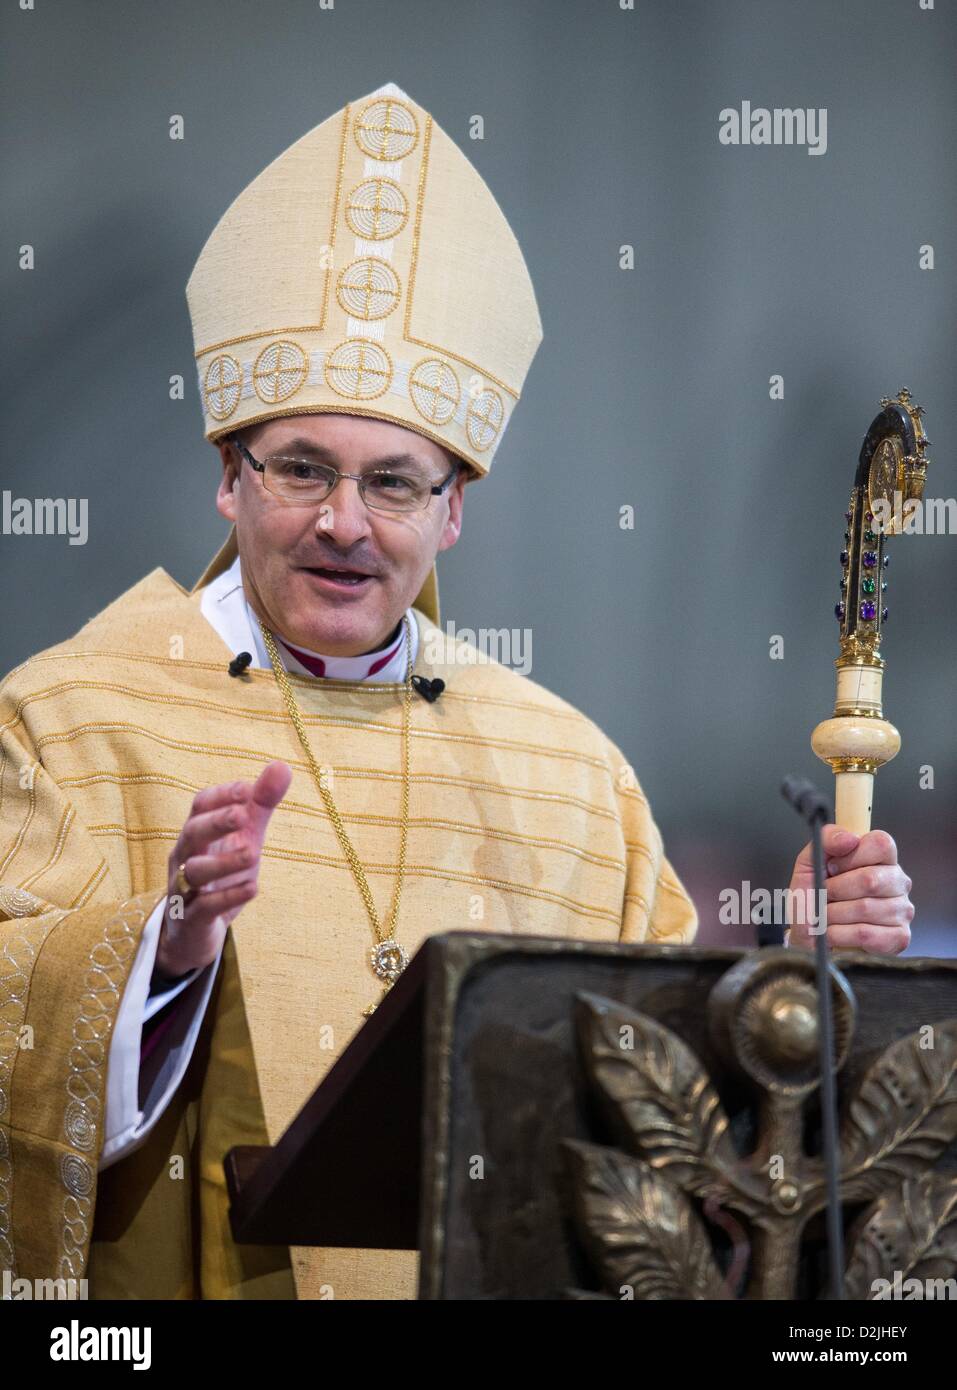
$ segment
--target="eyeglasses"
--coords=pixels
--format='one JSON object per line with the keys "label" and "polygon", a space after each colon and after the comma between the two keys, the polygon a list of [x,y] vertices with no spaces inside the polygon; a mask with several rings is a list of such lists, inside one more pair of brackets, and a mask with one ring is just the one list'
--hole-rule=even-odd
{"label": "eyeglasses", "polygon": [[254,470],[261,474],[264,487],[273,495],[286,502],[310,505],[325,500],[344,477],[356,481],[364,503],[375,510],[398,512],[420,511],[428,507],[432,496],[442,496],[458,474],[458,465],[454,465],[445,479],[437,485],[423,470],[410,466],[397,471],[375,469],[359,475],[343,473],[333,466],[293,456],[271,455],[258,462],[238,439],[233,438],[233,444]]}

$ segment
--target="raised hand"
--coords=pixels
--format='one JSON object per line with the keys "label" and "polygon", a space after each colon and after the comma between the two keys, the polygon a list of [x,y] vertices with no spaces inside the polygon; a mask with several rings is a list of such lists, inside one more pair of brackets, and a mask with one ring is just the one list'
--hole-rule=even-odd
{"label": "raised hand", "polygon": [[[160,936],[155,965],[165,975],[175,977],[211,963],[220,952],[227,927],[258,890],[258,877],[265,835],[272,812],[285,795],[292,780],[292,770],[285,762],[269,762],[254,783],[241,781],[204,788],[195,796],[189,815],[169,857],[168,904]],[[181,864],[191,891],[184,896],[176,883]]]}

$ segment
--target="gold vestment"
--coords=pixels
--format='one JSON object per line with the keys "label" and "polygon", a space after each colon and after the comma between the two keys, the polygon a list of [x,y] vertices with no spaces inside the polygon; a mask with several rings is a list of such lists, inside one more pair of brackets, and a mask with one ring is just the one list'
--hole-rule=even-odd
{"label": "gold vestment", "polygon": [[[358,1028],[380,988],[368,966],[371,926],[270,669],[229,677],[230,651],[200,612],[201,589],[189,593],[158,567],[70,639],[26,661],[0,685],[0,1265],[25,1278],[89,1277],[91,1297],[225,1298],[290,1297],[414,1298],[416,1252],[317,1249],[289,1252],[234,1245],[229,1234],[222,1156],[232,1145],[275,1142]],[[648,804],[621,752],[588,718],[542,687],[494,662],[466,660],[475,649],[442,633],[418,608],[418,673],[447,682],[441,700],[412,706],[409,848],[397,937],[412,955],[427,934],[463,929],[602,940],[688,942],[696,932],[696,911],[665,856]],[[274,758],[293,767],[293,783],[269,823],[257,896],[233,922],[200,1040],[185,1080],[141,1148],[98,1175],[109,1045],[119,1003],[147,916],[166,893],[168,857],[200,788],[255,776]],[[403,686],[291,677],[316,759],[331,771],[331,788],[382,914],[391,898],[399,843]]]}

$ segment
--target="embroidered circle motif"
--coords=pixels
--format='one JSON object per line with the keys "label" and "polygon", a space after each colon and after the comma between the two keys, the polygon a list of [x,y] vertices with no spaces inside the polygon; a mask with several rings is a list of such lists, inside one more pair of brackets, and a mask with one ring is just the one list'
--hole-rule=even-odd
{"label": "embroidered circle motif", "polygon": [[93,1171],[90,1165],[85,1159],[73,1154],[63,1154],[61,1158],[60,1169],[61,1179],[68,1192],[75,1197],[87,1197],[93,1188]]}
{"label": "embroidered circle motif", "polygon": [[221,420],[227,419],[235,410],[240,398],[242,383],[242,370],[238,362],[227,354],[220,354],[210,362],[205,375],[204,392],[208,412],[216,419]]}
{"label": "embroidered circle motif", "polygon": [[366,240],[375,241],[393,238],[402,230],[408,218],[408,203],[399,185],[392,180],[383,178],[371,178],[360,184],[349,193],[345,208],[346,222],[354,234]]}
{"label": "embroidered circle motif", "polygon": [[288,340],[280,340],[266,346],[257,356],[252,373],[254,387],[258,396],[264,403],[273,404],[286,400],[299,389],[307,375],[307,361],[305,353],[296,343]]}
{"label": "embroidered circle motif", "polygon": [[414,148],[418,139],[418,129],[416,119],[410,108],[402,103],[390,98],[377,100],[366,106],[356,119],[353,129],[356,142],[364,153],[375,159],[393,161],[400,160]]}
{"label": "embroidered circle motif", "polygon": [[342,396],[364,399],[376,398],[387,390],[392,378],[393,369],[389,354],[378,344],[368,339],[355,338],[342,341],[327,356],[324,366],[325,379],[330,388]]}
{"label": "embroidered circle motif", "polygon": [[500,395],[490,388],[485,388],[474,396],[469,405],[466,420],[466,428],[469,439],[475,449],[481,451],[488,449],[498,436],[504,414],[504,407]]}
{"label": "embroidered circle motif", "polygon": [[409,379],[409,389],[412,400],[419,413],[432,424],[443,425],[454,416],[460,397],[460,386],[454,371],[443,361],[434,358],[420,360],[412,370]]}
{"label": "embroidered circle motif", "polygon": [[419,133],[419,124],[407,105],[388,97],[372,102],[357,115],[352,131],[360,150],[375,160],[400,160],[415,149]]}
{"label": "embroidered circle motif", "polygon": [[85,1106],[78,1101],[72,1100],[67,1108],[64,1125],[67,1138],[73,1146],[84,1151],[92,1150],[95,1140],[96,1128]]}
{"label": "embroidered circle motif", "polygon": [[354,317],[365,320],[381,319],[391,313],[398,304],[400,293],[398,277],[390,265],[381,259],[371,257],[354,261],[345,267],[339,278],[336,291],[339,304],[348,313]]}

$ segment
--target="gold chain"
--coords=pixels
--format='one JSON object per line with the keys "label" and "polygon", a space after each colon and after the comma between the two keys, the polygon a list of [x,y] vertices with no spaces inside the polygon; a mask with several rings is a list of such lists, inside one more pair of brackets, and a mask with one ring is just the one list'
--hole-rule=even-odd
{"label": "gold chain", "polygon": [[[391,909],[387,918],[388,936],[384,934],[364,869],[348,836],[341,817],[310,747],[301,715],[289,679],[280,659],[272,632],[260,621],[260,626],[276,679],[297,732],[315,781],[339,840],[366,908],[377,941],[370,953],[370,962],[375,973],[384,983],[384,994],[407,965],[408,955],[395,939],[395,933],[405,868],[409,813],[410,765],[410,727],[413,688],[412,675],[411,631],[408,616],[403,615],[406,644],[406,667],[403,721],[403,783],[399,858]],[[374,1011],[375,1004],[362,1011],[367,1015]]]}

